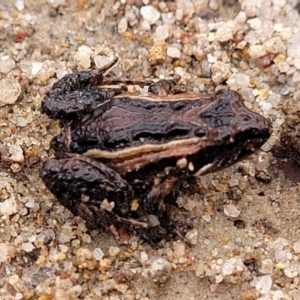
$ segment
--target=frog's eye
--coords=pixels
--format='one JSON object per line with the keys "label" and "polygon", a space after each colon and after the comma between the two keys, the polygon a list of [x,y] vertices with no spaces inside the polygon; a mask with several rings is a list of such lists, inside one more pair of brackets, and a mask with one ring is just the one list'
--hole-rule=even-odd
{"label": "frog's eye", "polygon": [[247,122],[251,121],[251,117],[248,115],[242,115],[241,118],[243,122]]}

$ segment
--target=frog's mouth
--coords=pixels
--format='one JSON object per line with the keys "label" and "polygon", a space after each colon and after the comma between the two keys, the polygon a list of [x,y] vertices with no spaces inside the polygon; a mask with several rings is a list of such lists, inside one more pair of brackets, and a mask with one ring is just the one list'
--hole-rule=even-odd
{"label": "frog's mouth", "polygon": [[197,171],[193,176],[199,176],[214,172],[232,165],[237,162],[247,157],[255,152],[267,141],[271,134],[272,130],[270,128],[266,128],[258,131],[256,130],[250,129],[245,132],[236,135],[234,139],[232,139],[226,143],[218,145],[212,146],[205,150],[202,155],[200,155],[201,158],[198,162]]}

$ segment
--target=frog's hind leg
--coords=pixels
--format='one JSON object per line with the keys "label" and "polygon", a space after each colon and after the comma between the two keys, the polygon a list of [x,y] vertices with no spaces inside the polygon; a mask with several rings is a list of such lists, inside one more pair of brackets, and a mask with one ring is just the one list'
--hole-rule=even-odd
{"label": "frog's hind leg", "polygon": [[75,155],[68,158],[50,159],[45,162],[41,168],[40,172],[40,176],[48,188],[56,197],[61,204],[73,213],[81,217],[85,220],[88,227],[93,229],[99,227],[105,228],[114,223],[115,215],[126,215],[130,209],[130,204],[128,200],[133,197],[131,189],[127,182],[116,172],[99,161],[88,158],[81,155]]}

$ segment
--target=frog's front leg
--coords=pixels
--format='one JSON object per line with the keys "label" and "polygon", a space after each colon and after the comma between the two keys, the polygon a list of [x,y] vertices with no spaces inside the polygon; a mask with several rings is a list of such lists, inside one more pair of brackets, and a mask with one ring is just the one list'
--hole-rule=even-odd
{"label": "frog's front leg", "polygon": [[172,94],[185,93],[186,91],[186,87],[182,85],[178,84],[178,82],[180,79],[179,75],[178,77],[174,77],[174,79],[163,79],[153,83],[149,85],[149,87],[148,91],[159,96],[164,96]]}
{"label": "frog's front leg", "polygon": [[90,87],[82,90],[74,90],[67,94],[58,94],[60,93],[52,94],[50,93],[43,98],[41,108],[41,112],[48,115],[51,118],[55,119],[70,120],[74,120],[78,119],[88,113],[92,112],[100,105],[106,101],[111,99],[115,96],[123,93],[128,90],[125,88],[117,88],[106,90],[94,88]]}
{"label": "frog's front leg", "polygon": [[130,200],[134,197],[130,185],[119,174],[101,162],[79,155],[75,155],[69,158],[51,159],[45,162],[41,168],[40,172],[40,176],[48,188],[57,198],[59,202],[74,214],[82,217],[86,221],[88,228],[94,228],[101,227],[105,229],[114,222],[115,216],[123,216],[128,214],[130,210]]}
{"label": "frog's front leg", "polygon": [[[104,74],[114,66],[118,60],[117,57],[110,62],[97,70],[81,71],[66,75],[55,83],[53,85],[46,96],[42,99],[41,108],[41,112],[47,114],[50,118],[70,120],[75,120],[88,113],[93,111],[100,105],[106,101],[111,99],[115,96],[125,92],[127,89],[124,84],[149,85],[153,81],[139,80],[133,80],[125,78],[113,78],[104,76]],[[123,84],[123,86],[117,88],[113,88],[112,85]],[[106,88],[100,86],[110,86]]]}

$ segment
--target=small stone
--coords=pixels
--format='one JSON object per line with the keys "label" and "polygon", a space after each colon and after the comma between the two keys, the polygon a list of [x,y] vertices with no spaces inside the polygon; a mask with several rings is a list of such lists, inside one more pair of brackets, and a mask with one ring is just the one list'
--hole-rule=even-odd
{"label": "small stone", "polygon": [[260,45],[250,45],[248,49],[248,53],[251,58],[258,58],[263,56],[267,54],[267,50],[264,46]]}
{"label": "small stone", "polygon": [[1,107],[8,104],[13,104],[18,98],[21,92],[21,87],[18,81],[19,80],[17,80],[13,78],[7,78],[0,80],[0,92],[1,90],[0,97],[0,107]]}
{"label": "small stone", "polygon": [[154,258],[150,260],[145,264],[144,270],[142,274],[143,276],[151,278],[154,282],[160,283],[164,283],[167,282],[171,275],[172,266],[170,262],[163,258]]}
{"label": "small stone", "polygon": [[267,170],[270,166],[271,162],[270,156],[267,154],[269,153],[261,152],[258,154],[257,160],[257,164],[256,162],[255,166],[257,170],[257,171],[262,172],[267,172]]}
{"label": "small stone", "polygon": [[169,36],[168,26],[164,25],[158,25],[155,32],[158,39],[160,40],[164,40],[168,38]]}
{"label": "small stone", "polygon": [[26,119],[22,117],[17,117],[16,120],[16,125],[19,127],[26,127],[28,123]]}
{"label": "small stone", "polygon": [[192,200],[189,198],[188,198],[183,205],[184,209],[188,211],[192,211],[195,207],[196,206],[196,202]]}
{"label": "small stone", "polygon": [[111,256],[115,256],[120,252],[120,248],[119,247],[111,246],[110,246],[108,251],[110,255]]}
{"label": "small stone", "polygon": [[273,37],[271,38],[266,40],[266,41],[264,45],[268,53],[285,53],[286,51],[286,45],[282,40],[280,37]]}
{"label": "small stone", "polygon": [[23,72],[28,74],[28,75],[33,77],[33,76],[37,75],[42,68],[43,67],[43,63],[39,62],[23,61],[20,65]]}
{"label": "small stone", "polygon": [[217,84],[219,84],[224,81],[228,79],[231,74],[230,69],[230,64],[224,63],[220,61],[216,61],[211,67],[211,73],[212,71],[211,77],[213,82]]}
{"label": "small stone", "polygon": [[173,58],[180,58],[181,54],[181,52],[178,48],[169,46],[167,49],[167,55]]}
{"label": "small stone", "polygon": [[270,275],[267,275],[260,277],[255,286],[256,290],[261,294],[266,294],[271,290],[272,284],[272,279]]}
{"label": "small stone", "polygon": [[261,28],[262,22],[259,18],[252,18],[253,19],[249,19],[247,22],[251,28],[255,30],[259,30]]}
{"label": "small stone", "polygon": [[215,36],[218,41],[222,42],[226,42],[232,39],[234,34],[234,30],[235,22],[233,21],[229,21],[224,23],[219,26],[218,27],[217,31]]}
{"label": "small stone", "polygon": [[229,86],[231,88],[235,90],[237,90],[245,87],[249,87],[250,85],[250,80],[249,76],[241,73],[233,73],[228,79],[226,82]]}
{"label": "small stone", "polygon": [[119,23],[118,26],[118,32],[121,34],[125,33],[128,27],[128,25],[127,18],[122,18]]}
{"label": "small stone", "polygon": [[54,8],[58,8],[59,6],[64,4],[65,0],[47,0],[47,3]]}
{"label": "small stone", "polygon": [[211,215],[207,214],[204,214],[202,217],[203,220],[209,223],[209,221],[210,223],[212,218]]}
{"label": "small stone", "polygon": [[298,271],[294,268],[291,266],[288,267],[284,269],[284,274],[289,278],[296,278],[294,277],[298,276]]}
{"label": "small stone", "polygon": [[156,23],[159,19],[161,14],[157,11],[157,9],[150,5],[145,5],[147,6],[143,6],[140,10],[140,12],[144,20],[145,20],[151,25]]}
{"label": "small stone", "polygon": [[166,25],[170,25],[174,24],[176,20],[174,14],[171,12],[167,12],[169,13],[162,13],[162,19],[164,24]]}
{"label": "small stone", "polygon": [[264,259],[261,264],[261,269],[259,270],[263,273],[267,274],[271,274],[273,272],[274,264],[272,260],[270,259]]}
{"label": "small stone", "polygon": [[15,162],[21,163],[25,160],[24,159],[23,151],[20,145],[12,145],[9,150],[10,155],[11,153],[10,159]]}
{"label": "small stone", "polygon": [[102,259],[104,255],[103,250],[102,252],[101,248],[95,248],[92,253],[93,253],[93,257],[97,260],[99,261],[102,260]]}
{"label": "small stone", "polygon": [[293,248],[296,253],[300,253],[300,241],[298,241],[294,243]]}
{"label": "small stone", "polygon": [[188,231],[185,236],[189,242],[193,245],[196,245],[198,242],[198,231],[196,229],[192,229]]}
{"label": "small stone", "polygon": [[0,72],[4,73],[5,74],[9,73],[15,66],[15,61],[11,58],[8,56],[2,56],[0,59]]}
{"label": "small stone", "polygon": [[75,59],[79,62],[80,66],[84,68],[85,69],[89,68],[91,64],[91,60],[90,57],[92,53],[92,49],[89,47],[85,45],[81,45],[78,49],[77,53],[75,55]]}
{"label": "small stone", "polygon": [[30,252],[35,249],[35,248],[33,244],[29,242],[26,242],[22,244],[22,249],[26,252]]}
{"label": "small stone", "polygon": [[185,244],[181,242],[174,242],[173,252],[174,258],[178,259],[184,256],[185,254],[186,249],[185,248]]}
{"label": "small stone", "polygon": [[15,3],[15,7],[20,11],[22,11],[23,10],[25,6],[24,5],[24,0],[16,0]]}
{"label": "small stone", "polygon": [[236,207],[235,205],[231,204],[226,204],[228,205],[224,205],[224,211],[225,215],[226,215],[230,217],[238,217],[240,213],[240,212]]}
{"label": "small stone", "polygon": [[163,64],[166,60],[167,56],[166,54],[167,46],[165,42],[163,41],[158,41],[149,51],[149,53],[147,58],[150,65],[158,65]]}

